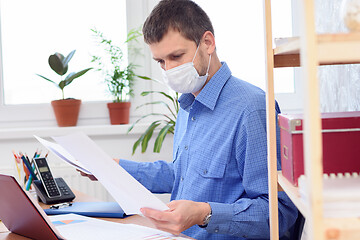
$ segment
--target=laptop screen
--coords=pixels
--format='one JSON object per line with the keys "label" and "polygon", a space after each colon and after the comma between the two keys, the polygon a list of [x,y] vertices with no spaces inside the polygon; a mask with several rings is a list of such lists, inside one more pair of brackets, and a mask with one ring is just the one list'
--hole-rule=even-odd
{"label": "laptop screen", "polygon": [[41,211],[20,186],[14,177],[0,174],[0,218],[4,224],[11,232],[34,239],[38,239],[59,240],[54,230],[49,226],[52,224],[47,221]]}

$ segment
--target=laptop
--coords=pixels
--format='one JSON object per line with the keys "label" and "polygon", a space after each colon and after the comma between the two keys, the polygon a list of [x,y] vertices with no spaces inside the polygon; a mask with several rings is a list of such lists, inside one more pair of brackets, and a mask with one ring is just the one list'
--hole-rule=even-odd
{"label": "laptop", "polygon": [[12,176],[0,174],[0,218],[9,231],[33,239],[43,240],[41,239],[53,240],[64,239],[56,229],[37,202],[22,189],[14,177]]}

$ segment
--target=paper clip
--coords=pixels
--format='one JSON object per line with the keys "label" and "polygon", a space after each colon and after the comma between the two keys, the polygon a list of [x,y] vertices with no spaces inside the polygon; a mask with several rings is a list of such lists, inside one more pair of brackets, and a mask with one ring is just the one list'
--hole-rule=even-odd
{"label": "paper clip", "polygon": [[68,202],[64,202],[66,203],[53,204],[55,205],[50,206],[50,209],[59,209],[72,206],[72,203]]}

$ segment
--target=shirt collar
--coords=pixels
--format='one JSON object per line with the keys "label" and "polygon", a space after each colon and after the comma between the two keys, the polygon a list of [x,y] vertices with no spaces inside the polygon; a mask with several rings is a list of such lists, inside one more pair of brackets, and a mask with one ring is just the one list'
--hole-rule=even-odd
{"label": "shirt collar", "polygon": [[231,76],[231,72],[229,68],[225,62],[222,62],[222,66],[220,68],[207,83],[204,88],[200,91],[199,95],[195,98],[193,94],[191,93],[182,94],[179,99],[180,107],[185,110],[193,103],[194,99],[210,109],[214,110],[217,101],[220,95],[222,89],[225,84],[230,77]]}

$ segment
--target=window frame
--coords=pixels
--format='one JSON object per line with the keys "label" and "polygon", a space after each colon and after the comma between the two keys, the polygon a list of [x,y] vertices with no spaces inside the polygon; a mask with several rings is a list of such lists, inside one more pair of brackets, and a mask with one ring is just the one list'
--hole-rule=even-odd
{"label": "window frame", "polygon": [[[43,127],[56,126],[56,120],[50,103],[5,105],[4,97],[3,66],[2,52],[0,47],[0,128],[15,127]],[[106,105],[109,101],[83,101],[79,115],[78,126],[110,124],[108,111]],[[127,24],[127,29],[132,29],[141,26],[155,3],[158,1],[130,0],[126,0]],[[142,112],[136,111],[136,107],[152,99],[152,96],[144,97],[139,96],[142,91],[149,90],[153,90],[153,82],[139,79],[135,84],[134,91],[136,97],[131,100],[132,106],[130,110],[130,122],[144,114],[152,112],[152,106],[145,106],[142,108]],[[141,75],[152,76],[152,70],[149,66],[152,59],[148,47],[143,41],[139,41],[139,48],[143,50],[145,54],[142,58],[138,58],[133,62],[138,65],[137,74]],[[2,46],[1,35],[0,36],[0,46]],[[1,32],[1,23],[0,25],[0,34]],[[142,12],[138,10],[142,8]]]}

